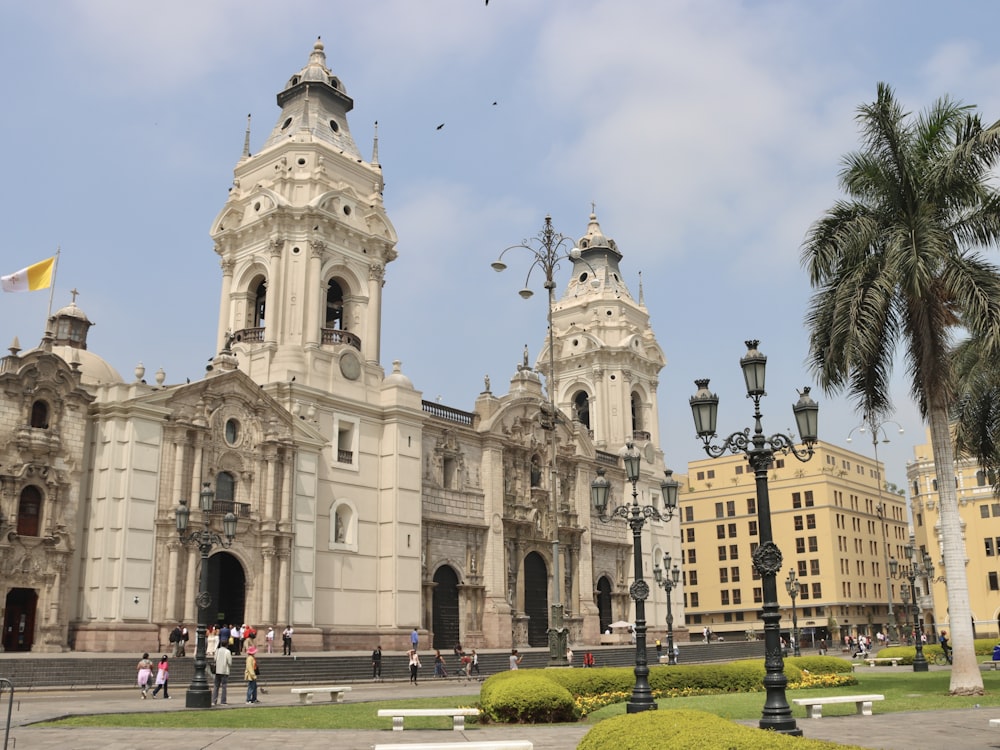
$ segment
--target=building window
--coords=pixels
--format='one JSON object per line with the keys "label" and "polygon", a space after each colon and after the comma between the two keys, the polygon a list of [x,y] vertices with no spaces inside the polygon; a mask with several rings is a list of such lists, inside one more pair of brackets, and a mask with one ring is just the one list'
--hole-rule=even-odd
{"label": "building window", "polygon": [[800,492],[792,492],[792,509],[798,509],[802,507],[801,496]]}
{"label": "building window", "polygon": [[811,559],[810,562],[810,574],[814,576],[820,576],[820,561],[817,559]]}
{"label": "building window", "polygon": [[741,590],[739,589],[733,589],[732,592],[732,603],[735,605],[739,605],[742,603]]}
{"label": "building window", "polygon": [[695,543],[695,528],[685,528],[686,540],[689,543]]}
{"label": "building window", "polygon": [[994,542],[993,538],[984,538],[985,552],[986,556],[995,556],[994,546]]}
{"label": "building window", "polygon": [[818,536],[808,536],[808,552],[818,552]]}
{"label": "building window", "polygon": [[[216,502],[233,504],[235,498],[235,480],[232,474],[228,472],[220,472],[216,477],[215,500]],[[231,510],[236,510],[230,507]]]}
{"label": "building window", "polygon": [[736,523],[729,523],[728,526],[728,538],[735,538],[738,536],[737,531],[737,527]]}
{"label": "building window", "polygon": [[991,505],[991,509],[993,517],[1000,517],[1000,503],[994,503]]}
{"label": "building window", "polygon": [[816,521],[815,514],[806,514],[806,527],[809,529],[816,529]]}
{"label": "building window", "polygon": [[762,603],[763,599],[762,587],[753,587],[753,599],[754,603]]}
{"label": "building window", "polygon": [[727,606],[730,604],[729,591],[727,590],[720,590],[721,602],[721,606]]}
{"label": "building window", "polygon": [[686,506],[684,510],[685,512],[685,522],[692,523],[694,520],[693,506]]}
{"label": "building window", "polygon": [[998,581],[998,573],[994,571],[988,572],[989,590],[994,591],[1000,590],[1000,581]]}
{"label": "building window", "polygon": [[17,512],[17,534],[21,536],[39,536],[42,496],[40,490],[32,484],[23,489],[20,495]]}
{"label": "building window", "polygon": [[822,597],[821,582],[813,582],[812,585],[812,599],[821,599]]}
{"label": "building window", "polygon": [[803,530],[804,527],[803,522],[803,518],[800,514],[793,517],[794,526],[794,530],[799,531]]}
{"label": "building window", "polygon": [[747,514],[756,514],[756,498],[747,498]]}
{"label": "building window", "polygon": [[726,506],[727,516],[732,517],[736,515],[735,506],[735,501],[727,501]]}
{"label": "building window", "polygon": [[806,507],[814,507],[814,498],[812,490],[808,490],[804,492],[804,502]]}
{"label": "building window", "polygon": [[725,539],[725,525],[720,524],[716,526],[717,536],[718,539]]}
{"label": "building window", "polygon": [[689,585],[693,586],[698,584],[698,580],[697,571],[691,570],[687,575]]}
{"label": "building window", "polygon": [[740,568],[737,566],[733,566],[730,571],[730,575],[732,582],[740,582]]}
{"label": "building window", "polygon": [[715,518],[724,518],[723,507],[723,503],[718,501],[715,505]]}
{"label": "building window", "polygon": [[239,440],[240,432],[240,424],[238,420],[231,418],[226,421],[224,429],[224,438],[226,443],[231,446],[235,446]]}
{"label": "building window", "polygon": [[805,553],[806,549],[805,542],[805,538],[801,537],[797,537],[795,540],[796,553],[801,554]]}
{"label": "building window", "polygon": [[798,574],[800,578],[804,578],[808,575],[807,568],[807,564],[805,560],[799,560],[797,563]]}
{"label": "building window", "polygon": [[989,506],[984,504],[980,506],[980,512],[981,518],[990,518],[990,510]]}
{"label": "building window", "polygon": [[43,400],[36,400],[32,405],[30,427],[38,429],[49,429],[49,405]]}
{"label": "building window", "polygon": [[700,471],[696,473],[696,479],[700,481],[703,481],[705,477],[704,472],[705,471]]}
{"label": "building window", "polygon": [[758,529],[757,520],[752,520],[754,521],[749,521],[748,526],[748,534],[751,536],[758,536]]}
{"label": "building window", "polygon": [[687,551],[688,560],[688,564],[692,564],[696,563],[696,549],[692,548]]}
{"label": "building window", "polygon": [[720,583],[728,583],[729,579],[728,578],[728,569],[723,567],[719,569],[719,579]]}
{"label": "building window", "polygon": [[[800,590],[800,597],[803,601],[809,599],[809,593],[808,586],[803,586]],[[803,611],[803,615],[805,614]]]}
{"label": "building window", "polygon": [[691,607],[699,607],[699,596],[697,592],[691,592],[690,596],[691,602]]}
{"label": "building window", "polygon": [[718,548],[718,559],[722,561],[727,560],[727,551],[725,545],[720,545]]}
{"label": "building window", "polygon": [[734,544],[729,546],[729,555],[731,560],[739,560],[738,545]]}
{"label": "building window", "polygon": [[738,475],[742,475],[744,472],[744,467],[742,464],[738,464],[735,468],[735,474]]}
{"label": "building window", "polygon": [[976,472],[976,483],[978,487],[982,487],[986,485],[986,473],[981,469]]}

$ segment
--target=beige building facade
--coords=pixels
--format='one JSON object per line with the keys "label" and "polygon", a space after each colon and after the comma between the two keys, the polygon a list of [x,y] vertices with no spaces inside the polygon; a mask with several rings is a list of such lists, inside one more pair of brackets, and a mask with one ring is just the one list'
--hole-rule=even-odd
{"label": "beige building facade", "polygon": [[[993,479],[972,459],[959,458],[955,467],[958,507],[963,527],[969,600],[976,638],[1000,637],[1000,550],[1000,500],[993,493]],[[907,463],[907,479],[911,496],[915,547],[921,556],[928,554],[934,568],[933,575],[918,577],[916,583],[922,624],[929,637],[936,637],[938,630],[951,630],[948,615],[947,585],[941,550],[940,511],[932,449],[928,433],[925,443],[914,447],[914,460]],[[900,558],[901,563],[907,563],[905,556]]]}
{"label": "beige building facade", "polygon": [[[607,624],[634,618],[629,597],[632,533],[622,521],[602,522],[590,512],[590,484],[600,466],[607,471],[616,504],[632,500],[619,453],[632,440],[645,456],[637,488],[640,503],[662,507],[657,388],[665,357],[656,340],[642,296],[634,298],[621,277],[622,254],[592,214],[553,308],[554,374],[543,325],[537,364],[515,352],[506,393],[494,393],[488,377],[479,398],[466,410],[426,401],[396,361],[387,375],[381,363],[382,299],[393,290],[386,268],[397,256],[397,237],[382,200],[383,182],[376,141],[367,160],[353,141],[346,118],[354,103],[326,63],[324,47],[317,40],[306,63],[277,94],[278,120],[258,153],[251,154],[249,128],[228,198],[210,229],[221,270],[219,319],[205,322],[219,340],[204,379],[173,385],[163,370],[148,375],[141,365],[126,380],[87,346],[91,322],[75,302],[57,311],[40,346],[25,352],[16,343],[0,362],[0,594],[5,650],[160,651],[175,623],[195,624],[202,568],[199,550],[178,538],[175,515],[182,500],[191,508],[191,526],[221,532],[225,512],[238,518],[234,543],[214,547],[207,560],[209,621],[293,628],[299,649],[404,648],[414,626],[437,648],[545,645],[552,601],[563,603],[570,644],[596,643]],[[643,567],[649,577],[664,552],[679,556],[679,520],[646,524]],[[665,593],[654,586],[646,610],[651,624],[665,619]],[[206,482],[216,502],[206,517],[197,504]],[[674,612],[683,620],[681,588],[674,590]],[[557,417],[547,412],[550,383]],[[483,268],[497,248],[483,247]]]}
{"label": "beige building facade", "polygon": [[[893,621],[902,622],[899,581],[888,579],[888,557],[900,557],[909,538],[905,497],[885,490],[882,465],[873,459],[820,440],[810,461],[801,462],[793,456],[776,454],[768,481],[773,537],[783,556],[783,572],[778,577],[782,635],[787,639],[792,633],[792,603],[784,585],[791,570],[800,584],[796,610],[803,649],[825,637],[831,646],[848,635],[887,633]],[[687,621],[692,637],[700,637],[705,628],[726,639],[763,637],[760,616],[763,604],[762,581],[753,568],[751,556],[759,541],[755,476],[744,455],[728,456],[689,462],[686,482],[679,495]]]}

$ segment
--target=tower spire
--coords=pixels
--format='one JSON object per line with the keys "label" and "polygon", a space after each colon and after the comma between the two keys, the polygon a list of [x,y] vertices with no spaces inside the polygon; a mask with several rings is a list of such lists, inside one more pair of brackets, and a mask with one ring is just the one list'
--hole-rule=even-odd
{"label": "tower spire", "polygon": [[250,151],[251,116],[248,112],[247,118],[247,122],[242,155],[242,159],[246,159],[251,156]]}
{"label": "tower spire", "polygon": [[378,159],[378,122],[377,119],[374,123],[374,129],[373,148],[371,164],[376,167],[380,166]]}
{"label": "tower spire", "polygon": [[642,270],[638,271],[639,281],[639,296],[638,303],[641,305],[645,305],[644,298],[644,294],[642,278]]}

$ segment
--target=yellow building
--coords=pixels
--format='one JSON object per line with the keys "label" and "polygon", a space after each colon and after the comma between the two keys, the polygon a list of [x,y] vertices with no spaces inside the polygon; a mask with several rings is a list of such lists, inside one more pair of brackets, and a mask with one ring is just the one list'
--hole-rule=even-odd
{"label": "yellow building", "polygon": [[[1000,632],[997,619],[1000,612],[1000,512],[1000,500],[993,494],[991,477],[972,459],[958,459],[955,468],[959,511],[965,535],[966,567],[970,608],[976,637],[996,637]],[[907,479],[911,497],[915,544],[922,558],[924,552],[929,554],[934,567],[934,576],[917,578],[918,599],[925,628],[930,636],[941,629],[949,630],[947,592],[940,543],[940,524],[936,472],[928,433],[925,443],[914,447],[914,460],[907,465]],[[906,557],[900,557],[901,564],[907,562]]]}
{"label": "yellow building", "polygon": [[[889,579],[888,557],[902,558],[909,537],[905,497],[885,490],[881,464],[866,456],[820,441],[812,460],[802,463],[793,456],[777,454],[768,480],[774,541],[782,551],[784,571],[794,570],[801,587],[796,604],[802,648],[808,648],[822,637],[839,642],[847,635],[887,633],[891,608],[898,623],[903,622],[899,582]],[[686,623],[694,638],[706,628],[727,639],[762,637],[763,583],[752,566],[752,553],[759,543],[756,488],[752,469],[743,454],[689,462],[687,483],[679,495]],[[787,573],[778,575],[782,635],[787,638],[792,629],[792,601],[785,588]]]}

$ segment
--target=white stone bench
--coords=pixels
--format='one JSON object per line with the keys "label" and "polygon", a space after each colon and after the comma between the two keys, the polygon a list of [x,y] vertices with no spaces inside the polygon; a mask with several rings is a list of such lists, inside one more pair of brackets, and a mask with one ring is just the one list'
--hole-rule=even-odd
{"label": "white stone bench", "polygon": [[837,696],[792,699],[794,704],[806,707],[808,718],[818,719],[822,718],[822,705],[827,704],[855,703],[857,708],[857,715],[872,716],[872,702],[884,700],[884,695],[873,694],[871,695]]}
{"label": "white stone bench", "polygon": [[452,750],[456,748],[463,750],[533,750],[533,743],[525,740],[509,740],[505,741],[461,742],[420,743],[378,744],[373,746],[373,750]]}
{"label": "white stone bench", "polygon": [[987,662],[980,663],[979,669],[986,671],[996,671],[1000,662],[996,661],[991,661]]}
{"label": "white stone bench", "polygon": [[869,667],[873,667],[877,664],[881,664],[889,662],[894,667],[899,665],[900,658],[865,658],[864,660]]}
{"label": "white stone bench", "polygon": [[309,687],[290,688],[290,692],[299,696],[300,703],[305,704],[312,704],[314,695],[319,694],[329,694],[331,702],[341,703],[344,699],[344,694],[353,690],[348,686],[313,686]]}
{"label": "white stone bench", "polygon": [[991,728],[1000,728],[1000,719],[989,719],[989,724]]}
{"label": "white stone bench", "polygon": [[[464,731],[464,716],[478,716],[480,712],[475,708],[437,708],[407,709],[400,708],[396,709],[379,709],[377,713],[378,717],[392,717],[393,731],[402,731],[404,727],[404,717],[451,716],[453,720],[453,730],[458,731]],[[467,747],[467,743],[462,746]]]}

